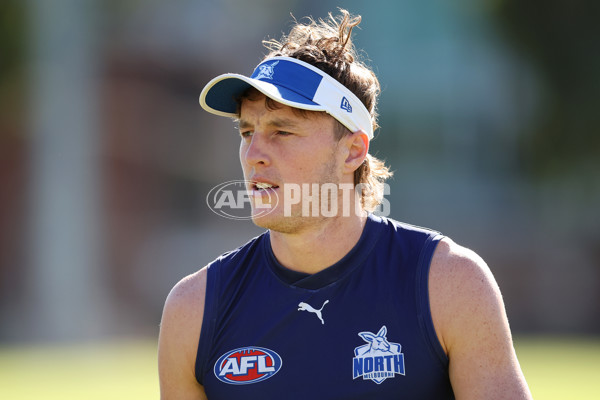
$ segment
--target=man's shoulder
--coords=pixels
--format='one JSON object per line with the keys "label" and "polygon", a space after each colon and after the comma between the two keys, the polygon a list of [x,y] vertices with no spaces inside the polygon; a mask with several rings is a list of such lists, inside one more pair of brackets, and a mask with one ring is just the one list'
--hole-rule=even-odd
{"label": "man's shoulder", "polygon": [[474,251],[456,243],[448,237],[444,237],[438,244],[432,259],[430,274],[430,282],[435,285],[438,282],[449,290],[448,295],[467,295],[472,291],[463,289],[481,290],[485,287],[492,292],[498,288],[490,269],[483,259]]}
{"label": "man's shoulder", "polygon": [[488,310],[482,313],[498,313],[502,303],[500,290],[490,269],[481,257],[473,251],[445,237],[438,244],[431,263],[429,278],[429,289],[432,314],[441,343],[446,350],[447,333],[451,331],[455,332],[460,325],[455,322],[464,318],[479,318],[478,311]]}
{"label": "man's shoulder", "polygon": [[167,355],[174,346],[182,349],[187,362],[192,362],[195,343],[200,332],[203,320],[207,278],[206,267],[181,279],[170,291],[165,302],[162,315],[159,339],[159,358],[166,363],[171,358]]}
{"label": "man's shoulder", "polygon": [[456,280],[460,282],[464,282],[469,279],[481,280],[479,278],[492,278],[491,272],[484,260],[474,251],[458,244],[448,237],[444,237],[438,244],[432,260],[431,271],[433,279],[449,280]]}

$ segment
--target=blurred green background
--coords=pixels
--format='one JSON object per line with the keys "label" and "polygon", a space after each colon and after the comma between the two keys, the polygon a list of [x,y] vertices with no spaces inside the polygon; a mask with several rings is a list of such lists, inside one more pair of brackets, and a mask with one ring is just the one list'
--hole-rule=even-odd
{"label": "blurred green background", "polygon": [[502,290],[522,367],[537,399],[591,398],[598,394],[600,307],[600,104],[599,3],[594,1],[440,0],[361,1],[297,0],[119,0],[3,0],[0,4],[0,398],[21,399],[52,398],[138,398],[157,397],[155,346],[162,305],[169,290],[179,279],[260,232],[252,223],[226,220],[212,213],[204,201],[209,190],[221,182],[241,178],[237,155],[238,137],[230,122],[204,113],[198,106],[198,94],[206,81],[223,72],[250,73],[265,52],[260,41],[288,32],[293,16],[323,18],[340,6],[364,17],[353,37],[380,78],[383,90],[379,109],[381,128],[371,146],[375,155],[386,160],[395,172],[388,197],[394,219],[437,229],[480,254],[488,262]]}
{"label": "blurred green background", "polygon": [[[158,382],[156,368],[156,348],[154,340],[137,340],[96,343],[92,345],[73,344],[69,345],[39,345],[23,347],[0,348],[0,398],[24,400],[44,399],[48,400],[69,399],[101,400],[108,399],[121,400],[158,398]],[[600,362],[600,341],[576,337],[546,338],[534,337],[517,337],[516,348],[520,362],[534,398],[545,400],[562,400],[567,399],[590,400],[597,399],[600,392]]]}

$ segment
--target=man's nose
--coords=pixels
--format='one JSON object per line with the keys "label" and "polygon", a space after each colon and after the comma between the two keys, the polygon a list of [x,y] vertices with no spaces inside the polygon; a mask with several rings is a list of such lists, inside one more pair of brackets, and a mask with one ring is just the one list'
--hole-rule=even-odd
{"label": "man's nose", "polygon": [[243,156],[246,163],[250,165],[258,165],[256,164],[269,165],[270,159],[267,153],[266,145],[265,140],[261,135],[255,132],[251,138],[250,142],[244,150]]}

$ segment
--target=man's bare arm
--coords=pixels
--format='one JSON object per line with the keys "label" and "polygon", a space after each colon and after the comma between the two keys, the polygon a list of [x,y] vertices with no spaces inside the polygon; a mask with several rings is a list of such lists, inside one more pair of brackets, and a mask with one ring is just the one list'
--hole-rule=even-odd
{"label": "man's bare arm", "polygon": [[198,342],[203,319],[206,285],[206,268],[181,280],[171,291],[166,300],[163,312],[160,330],[158,350],[158,364],[161,400],[206,400],[203,387],[199,385],[195,377],[195,364]]}
{"label": "man's bare arm", "polygon": [[473,252],[460,246],[448,239],[444,239],[438,246],[432,261],[429,281],[431,310],[435,328],[439,339],[450,360],[449,367],[450,380],[457,399],[532,399],[531,395],[517,359],[501,293],[490,270],[482,259]]}

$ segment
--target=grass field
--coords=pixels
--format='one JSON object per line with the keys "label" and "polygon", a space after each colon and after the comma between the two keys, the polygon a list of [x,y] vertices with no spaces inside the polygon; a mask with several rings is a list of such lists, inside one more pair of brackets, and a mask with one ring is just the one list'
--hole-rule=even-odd
{"label": "grass field", "polygon": [[89,345],[41,346],[22,348],[0,348],[0,400],[76,400],[158,399],[158,384],[156,368],[156,343],[151,341],[136,341]]}
{"label": "grass field", "polygon": [[560,399],[593,400],[600,399],[600,338],[554,338],[522,337],[515,340],[515,346],[520,363],[533,395],[536,400],[556,400]]}
{"label": "grass field", "polygon": [[[113,400],[158,399],[158,388],[156,368],[156,341],[133,341],[91,345],[39,346],[23,348],[0,347],[0,399],[13,400],[69,400],[73,399],[90,400]],[[516,341],[516,349],[523,369],[535,399],[539,400],[572,399],[583,400],[600,398],[600,339],[520,337]]]}

